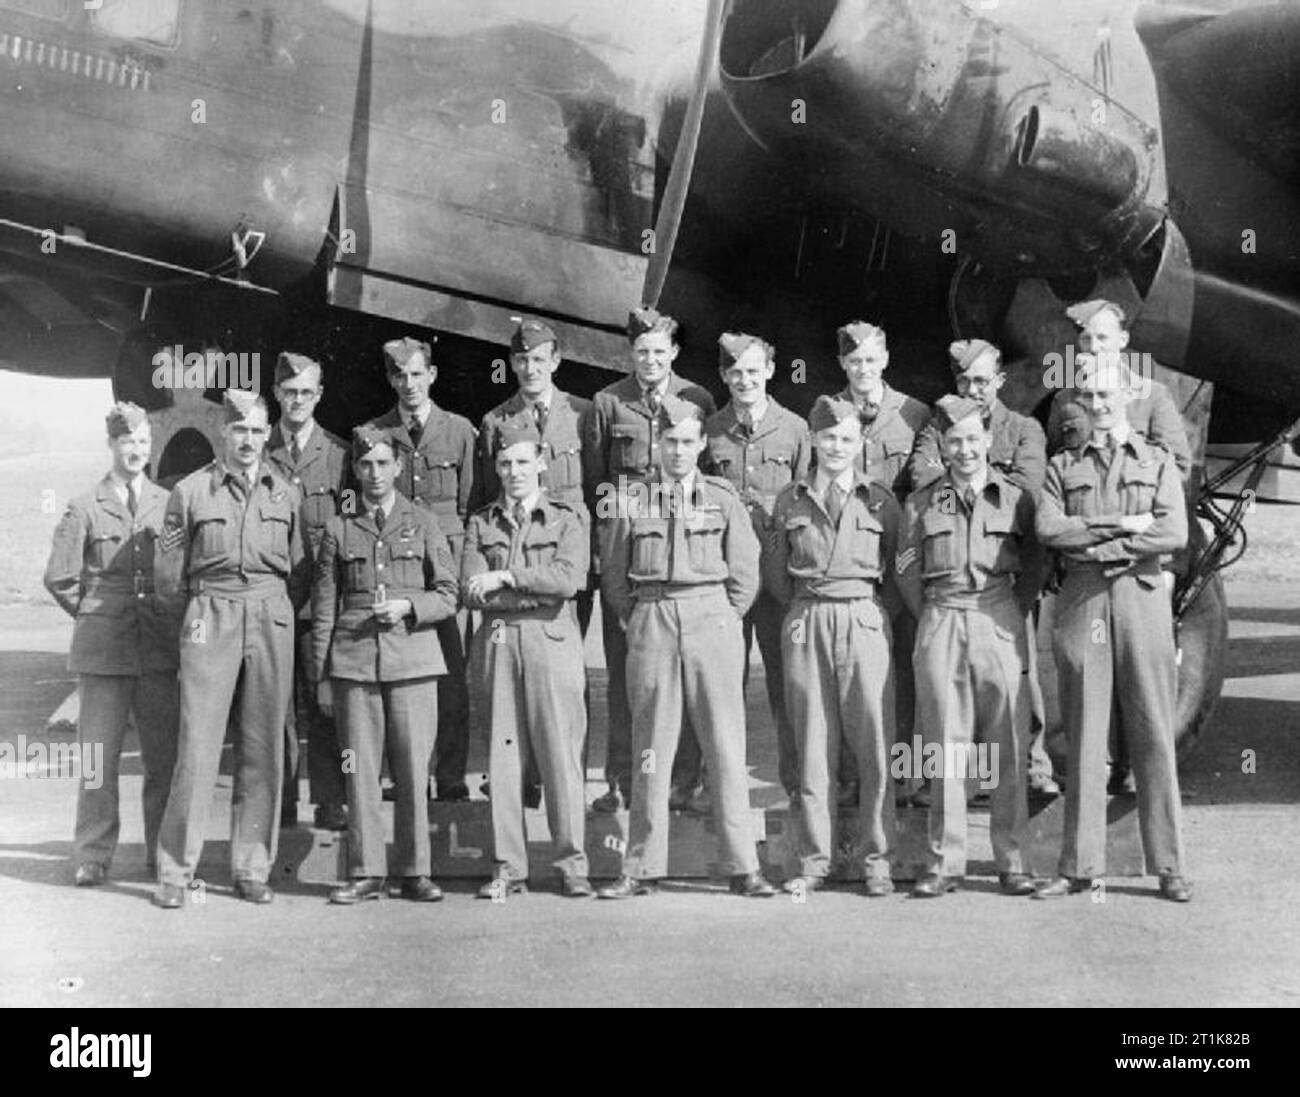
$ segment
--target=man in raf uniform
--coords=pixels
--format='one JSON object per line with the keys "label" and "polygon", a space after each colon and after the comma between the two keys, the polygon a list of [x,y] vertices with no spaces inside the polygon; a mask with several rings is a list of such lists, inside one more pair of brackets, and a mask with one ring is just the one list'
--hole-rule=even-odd
{"label": "man in raf uniform", "polygon": [[[1007,480],[1036,498],[1041,489],[1046,470],[1045,436],[1037,420],[1009,409],[997,396],[1005,380],[1000,349],[981,339],[954,341],[948,349],[957,393],[978,403],[988,417],[991,440],[987,458],[988,465],[1002,473]],[[1052,776],[1052,764],[1043,742],[1046,727],[1045,708],[1038,681],[1033,612],[1027,618],[1030,680],[1034,728],[1027,740],[1029,794],[1042,800],[1059,796],[1060,788]],[[911,478],[914,490],[924,489],[943,477],[946,466],[942,433],[934,419],[918,433],[911,461]],[[928,804],[928,793],[913,798]],[[1024,736],[1017,741],[1026,746]]]}
{"label": "man in raf uniform", "polygon": [[776,892],[760,875],[750,817],[745,758],[742,621],[759,589],[759,546],[743,503],[729,481],[697,472],[697,461],[705,446],[702,409],[687,401],[666,395],[654,416],[661,465],[657,476],[620,494],[602,568],[602,590],[608,606],[628,635],[627,674],[635,760],[627,847],[621,879],[597,893],[603,898],[618,899],[651,893],[667,869],[671,760],[675,755],[685,708],[701,737],[713,786],[713,819],[732,892],[748,897],[770,897]]}
{"label": "man in raf uniform", "polygon": [[152,441],[146,412],[132,403],[119,403],[109,411],[106,426],[113,467],[92,492],[72,499],[56,530],[43,582],[58,604],[75,619],[68,669],[79,676],[79,744],[102,754],[102,770],[83,773],[78,793],[73,854],[77,886],[96,886],[105,882],[119,836],[119,763],[129,717],[133,715],[141,745],[144,772],[143,805],[146,858],[150,873],[155,869],[156,843],[175,760],[178,711],[177,667],[179,618],[154,592],[154,549],[162,528],[168,493],[145,476]]}
{"label": "man in raf uniform", "polygon": [[[448,542],[455,568],[459,570],[460,552],[473,489],[475,433],[468,420],[435,406],[429,392],[438,375],[429,344],[406,337],[384,344],[388,380],[398,397],[398,405],[367,426],[390,432],[398,449],[398,491],[409,500],[433,512]],[[469,745],[469,717],[462,621],[454,615],[436,625],[447,670],[438,683],[439,707],[433,766],[438,800],[466,800],[469,794],[465,779]]]}
{"label": "man in raf uniform", "polygon": [[996,760],[990,819],[992,846],[1001,889],[1011,895],[1028,895],[1034,890],[1023,864],[1027,811],[1024,761],[1032,720],[1027,618],[1041,586],[1043,553],[1034,534],[1034,495],[989,461],[994,442],[991,408],[972,398],[952,394],[939,400],[933,420],[947,471],[908,498],[896,565],[901,593],[919,621],[914,661],[925,748],[939,747],[940,772],[935,776],[929,814],[928,870],[911,891],[915,898],[935,898],[957,888],[966,871],[966,778],[982,771],[974,762],[977,738]]}
{"label": "man in raf uniform", "polygon": [[[1185,493],[1192,468],[1192,454],[1183,419],[1167,386],[1144,371],[1141,381],[1150,387],[1147,396],[1135,392],[1128,402],[1126,412],[1130,425],[1150,443],[1165,449],[1172,455],[1184,483],[1185,501],[1190,508],[1192,501]],[[1098,356],[1129,356],[1130,333],[1125,326],[1126,316],[1121,306],[1104,298],[1077,303],[1065,310],[1078,329],[1079,351]],[[1051,404],[1047,431],[1048,453],[1053,456],[1065,449],[1075,449],[1089,438],[1090,428],[1086,405],[1076,389],[1065,388],[1055,394]],[[1127,757],[1125,723],[1121,718],[1112,732],[1110,791],[1133,794],[1135,788]],[[1173,562],[1167,558],[1163,563],[1166,589],[1172,591],[1175,580]]]}
{"label": "man in raf uniform", "polygon": [[[441,901],[442,891],[432,879],[426,790],[430,732],[436,724],[438,702],[437,677],[447,671],[436,628],[457,613],[456,581],[449,549],[434,514],[401,495],[395,487],[402,475],[400,433],[362,426],[353,433],[354,474],[362,495],[357,514],[342,513],[327,523],[316,562],[312,599],[312,674],[319,685],[321,707],[333,708],[342,738],[355,763],[347,772],[351,881],[330,892],[331,903],[347,905],[384,896],[388,874],[401,877],[400,896],[417,902]],[[386,753],[396,787],[393,863],[387,862],[379,768]]]}
{"label": "man in raf uniform", "polygon": [[1182,483],[1173,457],[1135,431],[1125,412],[1134,384],[1123,362],[1079,355],[1078,388],[1090,419],[1090,436],[1080,445],[1051,458],[1036,520],[1039,540],[1063,555],[1065,574],[1057,600],[1054,642],[1069,755],[1065,826],[1058,877],[1034,894],[1045,899],[1084,890],[1105,871],[1107,742],[1115,709],[1122,713],[1136,780],[1139,820],[1148,872],[1158,875],[1163,897],[1187,902],[1191,892],[1182,875],[1181,809],[1175,759],[1174,729],[1176,658],[1170,599],[1161,574],[1161,556],[1181,550],[1188,536]]}
{"label": "man in raf uniform", "polygon": [[[1150,442],[1168,451],[1173,457],[1184,482],[1191,473],[1192,454],[1183,419],[1167,386],[1153,377],[1142,377],[1142,383],[1150,385],[1149,396],[1136,395],[1128,401],[1127,414],[1130,425]],[[1066,309],[1066,315],[1077,325],[1079,351],[1098,356],[1127,354],[1131,333],[1125,328],[1126,316],[1121,306],[1108,300],[1098,299],[1075,304]],[[1068,448],[1075,448],[1088,439],[1090,427],[1084,399],[1076,387],[1060,389],[1052,400],[1047,429],[1048,452],[1054,455]],[[1076,378],[1079,364],[1076,356]]]}
{"label": "man in raf uniform", "polygon": [[[267,460],[302,496],[302,520],[309,553],[314,560],[327,521],[337,514],[348,479],[348,451],[344,443],[315,422],[314,413],[323,393],[321,365],[310,357],[283,351],[276,361],[274,393],[282,414],[271,432],[266,451]],[[323,829],[341,830],[347,828],[341,754],[333,719],[320,712],[316,702],[316,691],[307,669],[310,656],[310,612],[305,605],[296,622],[294,697],[287,728],[286,776],[281,822],[296,824],[298,792],[298,738],[304,734],[307,741],[309,786],[315,809],[314,824]]]}
{"label": "man in raf uniform", "polygon": [[283,734],[293,683],[294,613],[307,597],[310,584],[298,492],[262,458],[269,431],[267,407],[259,395],[228,389],[224,395],[223,456],[179,482],[170,496],[156,560],[158,593],[185,605],[180,635],[180,716],[177,761],[159,837],[159,886],[152,901],[163,908],[179,908],[199,862],[203,845],[208,802],[214,786],[232,702],[236,706],[239,743],[232,801],[231,860],[236,895],[254,903],[269,903],[274,896],[266,881],[276,854],[284,756]]}
{"label": "man in raf uniform", "polygon": [[[632,353],[633,373],[596,393],[586,435],[586,449],[591,481],[606,499],[616,498],[624,484],[649,479],[659,466],[661,442],[658,411],[667,395],[698,405],[705,419],[717,409],[710,393],[679,376],[671,368],[680,351],[677,321],[650,308],[639,308],[630,312],[627,331]],[[592,804],[597,811],[614,812],[628,803],[632,779],[631,724],[626,673],[627,641],[616,614],[608,604],[602,582],[602,631],[608,678],[609,738],[606,767],[608,792]],[[599,503],[595,515],[598,544],[607,540],[612,521],[602,517]]]}
{"label": "man in raf uniform", "polygon": [[832,783],[840,772],[840,741],[847,738],[856,757],[859,819],[858,845],[866,870],[865,894],[877,898],[892,892],[890,861],[895,832],[894,806],[889,777],[889,753],[895,737],[891,629],[878,595],[894,553],[900,507],[889,490],[854,467],[862,446],[862,426],[858,411],[850,401],[820,395],[808,418],[818,469],[784,488],[776,500],[763,566],[766,585],[778,604],[787,608],[781,633],[789,717],[799,736],[801,834],[799,875],[786,882],[785,889],[797,895],[821,888],[832,866],[836,814]]}
{"label": "man in raf uniform", "polygon": [[[891,388],[882,377],[890,361],[885,331],[867,322],[855,321],[837,329],[839,363],[849,383],[838,396],[855,404],[863,423],[863,444],[858,466],[867,476],[893,492],[900,505],[910,491],[909,460],[917,435],[929,419],[929,410],[924,403]],[[905,740],[910,739],[914,723],[915,703],[912,656],[915,639],[915,620],[904,610],[891,584],[885,591],[893,636],[893,660],[895,680],[896,733]],[[843,788],[841,800],[847,807],[859,799],[850,785]],[[899,795],[900,802],[907,796],[904,790]]]}
{"label": "man in raf uniform", "polygon": [[[524,417],[531,420],[542,437],[543,455],[541,482],[550,500],[568,503],[589,523],[594,489],[584,445],[592,402],[560,391],[553,380],[562,360],[559,337],[550,326],[536,319],[524,319],[512,334],[510,364],[518,383],[518,392],[483,417],[478,438],[478,466],[475,478],[475,512],[499,499],[501,486],[495,466],[496,437],[503,424]],[[594,604],[594,576],[586,577],[574,603],[582,636],[586,635]],[[525,802],[530,808],[540,804],[540,790],[534,773],[526,775]]]}
{"label": "man in raf uniform", "polygon": [[489,773],[496,868],[494,878],[480,890],[479,897],[501,900],[526,890],[528,864],[524,809],[525,775],[533,768],[543,780],[554,863],[562,878],[562,895],[585,898],[592,894],[584,845],[585,803],[582,752],[586,733],[585,678],[582,638],[571,601],[586,582],[590,568],[590,532],[581,501],[554,500],[541,485],[545,447],[532,415],[496,424],[491,437],[496,450],[494,481],[500,485],[501,497],[472,517],[467,529],[460,584],[466,605],[483,612],[483,623],[473,643],[470,666],[485,702],[490,738]]}
{"label": "man in raf uniform", "polygon": [[[810,461],[810,446],[807,423],[768,396],[767,385],[775,373],[775,349],[760,338],[742,333],[727,333],[720,337],[720,375],[732,399],[705,423],[706,451],[700,464],[704,472],[727,478],[739,493],[762,544],[770,531],[774,502],[783,487],[806,476]],[[769,703],[777,729],[778,777],[791,800],[797,800],[801,781],[796,736],[786,710],[781,644],[783,608],[767,590],[761,590],[744,621],[744,647],[748,672],[748,656],[755,633],[763,661]],[[687,774],[686,784],[692,787],[698,783],[698,772]]]}

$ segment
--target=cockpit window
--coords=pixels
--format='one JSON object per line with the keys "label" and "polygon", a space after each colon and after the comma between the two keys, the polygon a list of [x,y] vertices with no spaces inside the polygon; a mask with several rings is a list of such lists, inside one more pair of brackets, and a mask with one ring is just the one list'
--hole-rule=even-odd
{"label": "cockpit window", "polygon": [[68,13],[69,0],[0,0],[0,8],[11,10],[21,13],[61,22],[65,19]]}
{"label": "cockpit window", "polygon": [[102,6],[89,8],[92,27],[100,33],[120,38],[128,38],[163,46],[173,46],[177,39],[179,23],[180,0],[102,0]]}

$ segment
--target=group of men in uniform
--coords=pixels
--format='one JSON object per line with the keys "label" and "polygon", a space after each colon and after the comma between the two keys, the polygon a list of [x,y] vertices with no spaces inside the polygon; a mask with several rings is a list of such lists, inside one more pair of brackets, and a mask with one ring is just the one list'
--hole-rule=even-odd
{"label": "group of men in uniform", "polygon": [[[732,892],[751,898],[777,894],[759,872],[747,790],[744,685],[752,636],[758,636],[778,738],[778,775],[801,819],[796,894],[822,887],[833,866],[839,805],[854,803],[867,896],[888,895],[895,826],[890,748],[913,733],[948,750],[997,743],[1000,760],[991,808],[995,860],[1004,892],[1048,898],[1080,890],[1103,873],[1106,777],[1116,711],[1134,767],[1147,864],[1167,897],[1185,900],[1173,747],[1174,647],[1165,567],[1187,538],[1187,521],[1168,408],[1134,412],[1120,308],[1092,301],[1069,311],[1083,333],[1076,392],[1059,395],[1052,417],[1064,445],[1048,462],[1042,429],[996,399],[1003,377],[998,349],[978,339],[951,347],[956,392],[931,410],[883,382],[889,352],[883,330],[857,321],[836,333],[846,389],[817,399],[806,423],[768,395],[776,350],[759,337],[729,332],[718,341],[726,407],[672,370],[680,348],[675,320],[648,308],[629,316],[632,371],[588,402],[556,388],[560,340],[544,322],[522,321],[510,342],[517,392],[474,428],[430,400],[436,373],[430,344],[403,338],[383,347],[397,407],[355,431],[349,448],[314,422],[322,369],[306,356],[281,354],[274,382],[282,416],[273,431],[259,395],[227,391],[220,456],[166,494],[147,479],[149,421],[134,405],[116,405],[107,421],[114,468],[60,523],[45,583],[76,620],[71,664],[82,682],[82,740],[103,742],[108,766],[102,791],[80,790],[74,855],[78,885],[104,882],[118,831],[116,766],[129,713],[135,713],[144,752],[146,841],[159,907],[178,908],[194,878],[228,718],[239,726],[230,852],[236,894],[265,904],[286,790],[297,790],[295,740],[305,730],[316,824],[349,829],[351,878],[329,895],[339,905],[392,894],[423,902],[443,897],[431,876],[426,790],[464,800],[471,685],[490,744],[489,778],[496,871],[479,895],[501,900],[527,889],[525,811],[543,791],[563,895],[592,895],[584,849],[586,698],[582,645],[598,584],[609,682],[608,788],[592,807],[631,813],[622,874],[600,897],[646,895],[666,873],[670,810],[711,810]],[[1060,878],[1035,885],[1022,864],[1027,786],[1055,790],[1042,742],[1032,623],[1050,548],[1062,563],[1055,640],[1071,766]],[[930,865],[912,894],[932,898],[955,888],[965,872],[966,775],[941,771],[930,784]],[[384,760],[393,782],[396,849],[386,858],[380,798]]]}

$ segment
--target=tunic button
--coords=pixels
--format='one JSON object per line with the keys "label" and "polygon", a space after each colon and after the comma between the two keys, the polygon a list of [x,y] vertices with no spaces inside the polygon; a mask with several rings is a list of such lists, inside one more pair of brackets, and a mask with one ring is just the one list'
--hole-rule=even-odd
{"label": "tunic button", "polygon": [[413,475],[413,480],[418,483],[421,479],[419,475]]}
{"label": "tunic button", "polygon": [[295,476],[292,482],[296,485],[301,484],[301,478],[296,476]]}
{"label": "tunic button", "polygon": [[376,543],[376,548],[382,548],[384,543],[383,544],[382,540],[377,540]]}
{"label": "tunic button", "polygon": [[376,566],[377,570],[383,570],[385,566],[384,564],[380,563],[379,562]]}

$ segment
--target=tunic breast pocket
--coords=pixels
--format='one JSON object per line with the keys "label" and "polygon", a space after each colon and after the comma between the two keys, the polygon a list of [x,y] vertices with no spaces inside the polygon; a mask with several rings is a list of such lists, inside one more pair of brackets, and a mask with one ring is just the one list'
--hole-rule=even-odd
{"label": "tunic breast pocket", "polygon": [[922,520],[922,578],[930,578],[951,574],[958,569],[957,520],[955,515],[927,511]]}
{"label": "tunic breast pocket", "polygon": [[499,531],[493,530],[482,534],[479,543],[479,549],[485,560],[488,570],[504,570],[509,566],[510,544],[509,538]]}
{"label": "tunic breast pocket", "polygon": [[983,562],[993,570],[1005,574],[1020,572],[1020,538],[1014,529],[1014,514],[999,511],[988,516],[983,523],[984,539],[984,551],[988,558]]}
{"label": "tunic breast pocket", "polygon": [[292,517],[288,508],[279,508],[268,506],[261,506],[258,511],[263,532],[267,536],[268,552],[273,558],[287,562],[289,553],[289,534]]}
{"label": "tunic breast pocket", "polygon": [[387,581],[394,586],[406,589],[424,589],[423,563],[424,555],[422,541],[409,537],[398,539],[390,543],[389,550],[390,572]]}
{"label": "tunic breast pocket", "polygon": [[201,556],[208,559],[223,557],[229,552],[228,533],[229,521],[223,516],[198,517],[193,542]]}
{"label": "tunic breast pocket", "polygon": [[526,541],[523,547],[525,565],[530,568],[543,567],[553,562],[558,552],[558,535],[551,531],[545,531]]}
{"label": "tunic breast pocket", "polygon": [[630,535],[631,548],[628,575],[633,581],[662,581],[667,579],[668,549],[668,520],[660,518],[642,518],[632,520]]}
{"label": "tunic breast pocket", "polygon": [[1063,475],[1062,482],[1065,513],[1069,516],[1093,516],[1096,508],[1096,491],[1098,484],[1095,473],[1091,469],[1079,467],[1066,470]]}
{"label": "tunic breast pocket", "polygon": [[818,538],[810,515],[804,514],[786,516],[783,530],[777,532],[785,537],[789,570],[801,572],[823,567],[825,562],[821,560],[818,551]]}
{"label": "tunic breast pocket", "polygon": [[711,575],[727,572],[722,543],[726,528],[726,519],[720,514],[711,512],[698,515],[689,520],[684,530],[690,567],[694,572]]}
{"label": "tunic breast pocket", "polygon": [[883,527],[877,518],[871,513],[855,515],[850,532],[851,537],[850,550],[851,559],[855,566],[870,570],[881,571],[882,567],[880,556],[880,549]]}
{"label": "tunic breast pocket", "polygon": [[792,480],[792,462],[789,454],[765,451],[760,456],[760,460],[755,464],[754,487],[765,494],[774,496]]}
{"label": "tunic breast pocket", "polygon": [[1148,513],[1152,511],[1158,487],[1158,468],[1154,462],[1149,465],[1128,463],[1121,476],[1124,513],[1130,515]]}
{"label": "tunic breast pocket", "polygon": [[559,491],[580,489],[582,485],[581,444],[576,441],[553,443],[549,446],[549,455],[546,483],[552,490]]}
{"label": "tunic breast pocket", "polygon": [[422,469],[421,480],[417,493],[421,498],[431,501],[442,501],[457,499],[459,476],[459,461],[456,456],[444,453],[431,452],[420,456],[419,465]]}
{"label": "tunic breast pocket", "polygon": [[123,541],[123,534],[111,532],[96,532],[89,539],[89,553],[91,565],[101,571],[109,568],[122,547]]}
{"label": "tunic breast pocket", "polygon": [[641,476],[648,468],[650,451],[648,426],[644,427],[631,424],[613,424],[610,429],[611,441],[610,464],[610,474],[616,476],[621,473]]}
{"label": "tunic breast pocket", "polygon": [[374,588],[369,557],[365,549],[351,549],[345,554],[340,555],[343,567],[346,590],[350,593],[358,593],[370,591]]}

